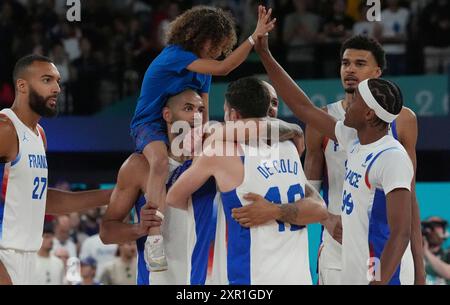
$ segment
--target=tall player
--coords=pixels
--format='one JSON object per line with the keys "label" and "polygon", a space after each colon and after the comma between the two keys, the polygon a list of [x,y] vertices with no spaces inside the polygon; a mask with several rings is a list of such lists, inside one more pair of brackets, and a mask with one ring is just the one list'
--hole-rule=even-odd
{"label": "tall player", "polygon": [[[168,207],[165,214],[162,233],[166,242],[166,252],[168,263],[172,266],[168,270],[159,272],[148,272],[146,266],[144,255],[148,229],[159,225],[160,222],[155,214],[156,205],[152,207],[144,204],[146,201],[144,197],[150,165],[142,154],[134,153],[124,162],[119,172],[116,186],[111,197],[111,201],[105,214],[101,226],[100,235],[104,243],[118,243],[126,241],[136,240],[138,248],[138,265],[137,284],[204,284],[206,279],[209,245],[213,237],[215,222],[213,218],[213,201],[216,194],[216,187],[214,181],[209,181],[204,184],[199,191],[192,195],[188,212],[182,211]],[[170,132],[173,124],[178,121],[187,121],[193,128],[195,115],[201,115],[205,108],[201,97],[194,90],[188,90],[169,98],[163,110],[163,117],[167,125],[169,143],[172,143],[177,135]],[[179,157],[174,157],[169,148],[169,176],[166,184],[168,189],[176,180],[191,164],[190,160],[184,161]],[[130,212],[134,206],[138,217],[133,225],[122,222]]]}
{"label": "tall player", "polygon": [[402,145],[388,134],[388,125],[396,119],[402,108],[402,98],[399,88],[391,82],[380,79],[371,79],[361,82],[353,95],[346,113],[344,122],[338,121],[332,116],[314,106],[309,99],[276,61],[272,56],[268,48],[267,36],[258,41],[256,49],[274,86],[286,103],[297,117],[339,143],[347,153],[346,172],[342,197],[341,214],[344,234],[342,241],[342,261],[341,284],[412,284],[414,280],[414,269],[412,256],[409,246],[411,227],[411,185],[414,174],[412,162]]}
{"label": "tall player", "polygon": [[[228,226],[227,267],[229,284],[311,284],[311,277],[309,267],[307,229],[303,226],[310,222],[323,220],[326,215],[326,211],[318,197],[305,198],[305,191],[309,191],[295,144],[290,142],[274,143],[268,147],[251,147],[235,143],[218,141],[212,144],[175,183],[169,191],[167,197],[168,204],[186,210],[189,196],[213,176],[220,191]],[[226,121],[236,121],[253,117],[262,119],[266,117],[270,99],[269,92],[262,82],[254,78],[244,78],[229,84],[224,107]],[[231,209],[246,205],[247,201],[244,197],[248,192],[264,196],[274,203],[273,207],[279,212],[277,220],[258,227],[249,229],[243,227],[231,217]],[[292,209],[298,210],[297,217],[286,217],[286,212]],[[215,153],[220,151],[227,152],[225,156]],[[239,156],[239,151],[244,154]],[[253,153],[248,151],[253,149]],[[285,202],[290,204],[280,204]]]}
{"label": "tall player", "polygon": [[[322,187],[330,216],[324,224],[321,247],[319,251],[319,284],[331,285],[340,283],[339,276],[341,268],[341,248],[340,241],[341,237],[340,216],[342,201],[342,189],[344,185],[346,153],[338,143],[325,136],[308,125],[306,136],[307,151],[305,161],[305,175],[318,190]],[[341,80],[345,93],[344,99],[328,105],[323,109],[338,120],[344,120],[346,110],[357,86],[361,81],[370,78],[379,78],[386,65],[385,53],[381,46],[376,40],[363,36],[354,36],[343,43],[341,50],[341,68],[340,72]],[[414,113],[408,107],[403,107],[397,119],[390,124],[389,133],[403,145],[411,159],[415,169],[416,165],[417,120]],[[411,246],[415,264],[415,284],[424,284],[424,273],[419,210],[415,195],[415,184],[413,180],[412,186],[413,214],[411,241]]]}
{"label": "tall player", "polygon": [[30,55],[20,59],[16,64],[13,74],[16,98],[12,107],[1,111],[0,116],[0,181],[0,284],[30,284],[33,279],[36,256],[42,242],[42,233],[45,213],[50,214],[64,214],[88,209],[108,203],[111,191],[94,191],[73,193],[48,188],[47,172],[46,145],[45,132],[38,123],[41,117],[54,117],[57,112],[57,98],[60,92],[59,82],[60,74],[51,60],[45,57],[34,55]]}

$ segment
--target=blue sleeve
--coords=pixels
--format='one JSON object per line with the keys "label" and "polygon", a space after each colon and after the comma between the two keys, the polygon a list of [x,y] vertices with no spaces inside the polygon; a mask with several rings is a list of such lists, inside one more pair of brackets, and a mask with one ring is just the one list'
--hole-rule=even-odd
{"label": "blue sleeve", "polygon": [[180,73],[189,65],[193,62],[198,59],[198,56],[193,53],[189,51],[184,50],[178,46],[168,46],[167,53],[164,64],[166,65],[167,69]]}
{"label": "blue sleeve", "polygon": [[202,88],[200,90],[201,93],[209,93],[209,91],[210,89],[212,76],[210,75],[206,75],[206,79],[204,84]]}

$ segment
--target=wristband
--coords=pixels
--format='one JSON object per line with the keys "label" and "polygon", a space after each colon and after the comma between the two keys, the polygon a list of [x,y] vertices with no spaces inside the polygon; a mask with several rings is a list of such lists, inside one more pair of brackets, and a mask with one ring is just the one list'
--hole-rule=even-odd
{"label": "wristband", "polygon": [[255,45],[255,42],[252,36],[249,36],[248,39],[249,43],[253,46]]}

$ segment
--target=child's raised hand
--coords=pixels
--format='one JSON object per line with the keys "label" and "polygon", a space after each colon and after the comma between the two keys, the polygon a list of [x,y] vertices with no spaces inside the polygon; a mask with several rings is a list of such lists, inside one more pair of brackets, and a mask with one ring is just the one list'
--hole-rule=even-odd
{"label": "child's raised hand", "polygon": [[271,19],[272,10],[271,8],[267,11],[265,7],[261,5],[259,6],[258,7],[258,20],[256,28],[253,34],[252,35],[253,40],[255,41],[260,37],[267,34],[268,32],[272,31],[275,25],[276,19],[277,18]]}

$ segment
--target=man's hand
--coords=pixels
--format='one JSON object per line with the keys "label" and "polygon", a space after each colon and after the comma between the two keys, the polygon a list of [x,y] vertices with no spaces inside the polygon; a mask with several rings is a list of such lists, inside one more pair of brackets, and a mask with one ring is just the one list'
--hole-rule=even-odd
{"label": "man's hand", "polygon": [[148,230],[153,227],[157,227],[161,226],[162,222],[162,219],[156,215],[157,211],[157,205],[153,204],[153,203],[148,202],[141,208],[140,213],[139,231],[144,232],[142,233],[147,234]]}
{"label": "man's hand", "polygon": [[232,210],[232,217],[242,226],[247,228],[256,226],[261,225],[273,220],[276,220],[279,213],[280,212],[278,208],[275,204],[271,203],[259,195],[250,193],[246,195],[245,194],[244,199],[251,202],[250,204],[245,206],[241,208],[236,208]]}
{"label": "man's hand", "polygon": [[328,219],[324,222],[321,224],[324,225],[326,229],[332,237],[334,239],[341,244],[342,244],[342,221],[341,216],[328,213]]}

